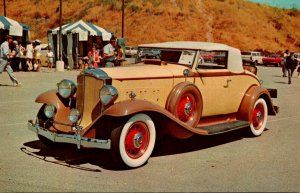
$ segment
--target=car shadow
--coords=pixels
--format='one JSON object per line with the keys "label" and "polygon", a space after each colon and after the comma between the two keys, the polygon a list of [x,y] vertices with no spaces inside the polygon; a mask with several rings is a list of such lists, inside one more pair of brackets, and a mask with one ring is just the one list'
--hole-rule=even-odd
{"label": "car shadow", "polygon": [[[24,153],[37,159],[54,164],[56,164],[71,168],[92,172],[102,172],[102,169],[111,170],[129,170],[129,168],[122,167],[115,164],[109,150],[95,149],[94,148],[88,149],[82,149],[78,150],[75,145],[67,144],[61,144],[53,149],[46,146],[38,140],[34,141],[24,143],[20,150]],[[197,151],[229,143],[247,138],[253,138],[248,133],[249,127],[225,133],[211,136],[205,136],[195,135],[187,139],[177,139],[167,136],[157,139],[155,147],[151,157],[158,157]],[[91,164],[91,167],[81,165],[85,164]],[[269,129],[265,129],[266,132]]]}
{"label": "car shadow", "polygon": [[1,84],[0,85],[1,86],[6,86],[13,87],[13,85]]}
{"label": "car shadow", "polygon": [[284,82],[278,81],[280,82],[275,82],[273,83],[284,84],[288,84],[288,82]]}

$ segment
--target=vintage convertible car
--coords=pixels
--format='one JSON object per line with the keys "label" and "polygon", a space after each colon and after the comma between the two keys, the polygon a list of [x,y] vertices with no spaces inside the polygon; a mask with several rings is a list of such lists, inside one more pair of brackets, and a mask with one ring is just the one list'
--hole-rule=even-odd
{"label": "vintage convertible car", "polygon": [[[276,98],[277,90],[263,88],[260,81],[256,75],[256,69],[251,67],[243,68],[240,50],[223,44],[200,42],[164,42],[166,43],[146,44],[140,45],[138,49],[153,49],[160,50],[160,59],[143,59],[135,65],[111,68],[85,69],[77,76],[77,84],[69,80],[63,80],[57,84],[58,89],[48,91],[38,96],[35,101],[42,104],[36,119],[28,121],[28,128],[36,133],[41,141],[49,146],[59,143],[68,143],[77,144],[78,147],[110,149],[114,160],[128,167],[138,167],[147,162],[154,148],[157,136],[167,134],[180,139],[188,138],[195,134],[204,135],[214,135],[237,129],[249,127],[249,132],[256,136],[261,135],[265,128],[268,115],[276,115],[278,108],[272,104],[272,98]],[[203,53],[219,57],[212,57],[208,62],[202,58]]]}

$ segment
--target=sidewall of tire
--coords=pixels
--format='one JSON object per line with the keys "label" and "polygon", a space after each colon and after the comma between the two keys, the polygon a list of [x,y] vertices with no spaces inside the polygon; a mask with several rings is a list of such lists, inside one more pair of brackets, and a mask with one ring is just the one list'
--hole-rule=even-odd
{"label": "sidewall of tire", "polygon": [[[144,114],[136,114],[128,120],[126,124],[123,127],[120,135],[119,144],[119,152],[122,160],[127,166],[132,167],[138,167],[142,165],[147,162],[147,161],[151,155],[154,148],[155,143],[156,139],[156,132],[154,123],[150,117],[148,115]],[[133,123],[137,122],[138,121],[144,122],[147,126],[150,134],[148,147],[142,156],[136,159],[134,159],[128,156],[125,149],[125,138],[128,131]]]}
{"label": "sidewall of tire", "polygon": [[258,130],[257,131],[253,125],[253,120],[250,124],[251,133],[255,136],[260,136],[263,132],[266,126],[268,115],[268,110],[266,102],[263,98],[259,98],[255,103],[253,109],[254,110],[257,104],[261,103],[263,105],[264,111],[264,118],[263,123],[260,129]]}

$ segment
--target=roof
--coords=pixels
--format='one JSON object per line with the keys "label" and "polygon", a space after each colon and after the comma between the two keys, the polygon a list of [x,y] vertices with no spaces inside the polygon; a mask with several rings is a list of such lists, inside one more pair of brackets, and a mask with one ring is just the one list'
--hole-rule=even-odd
{"label": "roof", "polygon": [[160,43],[146,44],[142,44],[138,46],[141,47],[152,48],[173,49],[178,49],[197,50],[218,51],[228,51],[228,69],[232,72],[236,73],[240,73],[244,71],[243,69],[242,62],[241,53],[239,49],[232,47],[229,46],[225,44],[218,43],[204,42],[184,41],[177,41],[173,42],[166,42]]}
{"label": "roof", "polygon": [[[78,20],[78,21],[63,25],[62,28],[62,34],[73,33],[78,33],[81,31],[88,32],[90,36],[91,35],[93,36],[97,36],[108,37],[104,39],[109,39],[112,37],[113,33],[113,32],[110,31],[100,27],[88,22],[86,22],[82,20]],[[47,30],[49,32],[53,34],[57,34],[59,30],[59,27],[56,28]]]}
{"label": "roof", "polygon": [[174,42],[165,42],[161,43],[143,44],[139,45],[139,47],[159,48],[163,48],[182,49],[186,49],[199,50],[197,49],[206,50],[228,50],[232,48],[232,47],[229,46],[224,44],[219,43],[203,42],[184,41],[176,41]]}
{"label": "roof", "polygon": [[10,30],[12,26],[12,28],[20,28],[27,31],[31,28],[29,26],[22,23],[18,22],[14,20],[4,16],[0,16],[0,29]]}

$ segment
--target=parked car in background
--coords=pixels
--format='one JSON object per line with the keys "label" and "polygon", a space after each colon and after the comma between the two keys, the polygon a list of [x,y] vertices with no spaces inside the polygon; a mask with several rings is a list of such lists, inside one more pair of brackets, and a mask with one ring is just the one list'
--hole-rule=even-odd
{"label": "parked car in background", "polygon": [[[35,102],[40,103],[41,107],[35,119],[28,121],[28,128],[36,133],[41,142],[50,147],[55,143],[67,143],[76,144],[78,148],[86,147],[91,148],[110,149],[114,161],[127,167],[139,167],[146,163],[152,153],[158,136],[169,135],[179,139],[186,139],[196,134],[201,135],[214,135],[238,129],[245,128],[254,136],[260,136],[266,127],[268,115],[276,115],[278,108],[274,106],[271,98],[276,98],[277,90],[264,88],[260,80],[252,69],[257,67],[249,66],[245,70],[242,63],[240,50],[223,44],[202,42],[169,42],[139,45],[139,50],[156,50],[155,59],[137,58],[138,64],[124,67],[85,69],[77,76],[77,84],[70,80],[65,79],[57,84],[57,88],[43,93],[36,98]],[[207,62],[201,55],[203,53],[216,56]]]}
{"label": "parked car in background", "polygon": [[283,62],[283,58],[278,54],[273,54],[267,57],[265,57],[262,59],[264,67],[265,66],[272,65],[277,66],[281,66],[282,62]]}
{"label": "parked car in background", "polygon": [[261,52],[249,51],[242,51],[241,54],[242,56],[242,60],[244,64],[247,63],[249,63],[255,66],[258,64],[263,64],[262,58],[264,57],[262,56]]}
{"label": "parked car in background", "polygon": [[138,47],[136,46],[126,46],[125,49],[125,57],[129,58],[132,57],[136,57],[138,52]]}
{"label": "parked car in background", "polygon": [[160,57],[160,50],[156,49],[144,48],[139,48],[138,53],[139,53],[139,57],[145,59],[159,59]]}

